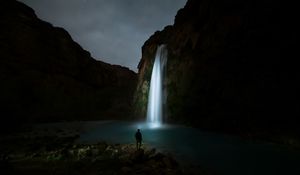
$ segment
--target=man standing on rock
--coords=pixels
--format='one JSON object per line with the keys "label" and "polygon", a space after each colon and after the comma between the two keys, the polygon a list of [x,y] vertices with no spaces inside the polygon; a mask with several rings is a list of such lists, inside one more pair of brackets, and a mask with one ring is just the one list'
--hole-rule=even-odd
{"label": "man standing on rock", "polygon": [[142,135],[139,128],[138,130],[137,128],[137,132],[135,133],[136,145],[138,151],[141,147],[142,139]]}

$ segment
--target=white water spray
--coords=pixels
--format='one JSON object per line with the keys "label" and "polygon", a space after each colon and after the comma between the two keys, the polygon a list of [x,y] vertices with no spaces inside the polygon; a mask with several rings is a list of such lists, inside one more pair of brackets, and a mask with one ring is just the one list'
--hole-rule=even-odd
{"label": "white water spray", "polygon": [[151,128],[152,127],[158,127],[162,124],[164,111],[164,107],[166,99],[163,86],[164,74],[167,61],[167,50],[165,45],[162,45],[158,46],[154,63],[151,78],[150,89],[148,101],[147,116],[147,121]]}

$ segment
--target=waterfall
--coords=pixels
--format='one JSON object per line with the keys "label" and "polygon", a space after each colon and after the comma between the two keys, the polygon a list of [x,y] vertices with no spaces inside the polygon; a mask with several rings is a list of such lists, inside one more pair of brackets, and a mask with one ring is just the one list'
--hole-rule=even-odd
{"label": "waterfall", "polygon": [[148,101],[147,116],[147,121],[149,125],[153,127],[157,127],[161,125],[163,120],[164,108],[166,100],[166,96],[163,84],[164,80],[165,69],[167,61],[167,50],[165,45],[159,45],[157,49],[151,77],[150,89]]}

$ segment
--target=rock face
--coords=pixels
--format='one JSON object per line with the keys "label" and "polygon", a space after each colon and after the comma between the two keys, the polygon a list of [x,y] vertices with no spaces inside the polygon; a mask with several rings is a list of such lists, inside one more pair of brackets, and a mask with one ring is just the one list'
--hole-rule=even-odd
{"label": "rock face", "polygon": [[1,108],[0,112],[1,120],[18,121],[37,121],[80,120],[106,118],[113,118],[117,116],[121,118],[128,117],[131,107],[132,98],[136,84],[136,74],[127,68],[109,64],[99,61],[94,60],[90,55],[91,54],[80,47],[64,29],[52,26],[52,25],[37,18],[33,10],[25,5],[16,1],[1,1],[0,4],[0,72],[0,96]]}
{"label": "rock face", "polygon": [[204,0],[189,0],[184,8],[178,11],[174,25],[165,27],[164,30],[155,32],[145,43],[142,48],[142,58],[139,64],[138,85],[135,96],[136,114],[141,118],[145,117],[146,113],[148,93],[154,57],[158,45],[167,43],[168,51],[167,77],[164,83],[168,90],[167,98],[168,112],[167,121],[187,123],[204,128],[233,132],[262,132],[266,130],[273,132],[291,131],[297,128],[292,117],[284,115],[280,117],[275,116],[283,114],[284,106],[282,99],[282,90],[280,86],[280,47],[280,25],[275,14],[279,11],[280,5],[279,1],[252,1],[248,0],[244,1],[232,0],[228,1]]}

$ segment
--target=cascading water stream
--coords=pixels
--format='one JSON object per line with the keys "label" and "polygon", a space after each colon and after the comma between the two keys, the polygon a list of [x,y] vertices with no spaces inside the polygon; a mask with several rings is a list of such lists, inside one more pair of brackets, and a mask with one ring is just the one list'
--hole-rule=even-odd
{"label": "cascading water stream", "polygon": [[165,45],[159,45],[157,49],[151,77],[150,89],[148,101],[147,116],[147,123],[152,127],[158,127],[162,124],[163,118],[166,95],[164,91],[163,81],[164,79],[165,69],[167,61],[167,50]]}

